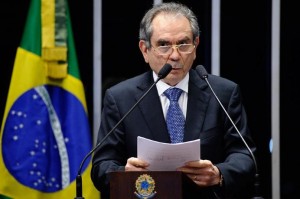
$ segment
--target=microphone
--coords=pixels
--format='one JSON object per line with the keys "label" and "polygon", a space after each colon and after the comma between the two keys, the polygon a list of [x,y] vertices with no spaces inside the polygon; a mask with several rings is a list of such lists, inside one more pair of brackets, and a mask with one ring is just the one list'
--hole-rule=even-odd
{"label": "microphone", "polygon": [[250,199],[263,199],[263,197],[259,196],[259,188],[260,184],[259,179],[258,168],[255,156],[254,155],[247,143],[244,139],[240,132],[224,107],[215,93],[208,80],[208,74],[206,70],[203,65],[199,65],[197,66],[196,67],[196,71],[201,78],[205,80],[213,94],[216,99],[220,105],[235,129],[238,134],[249,152],[253,160],[255,167],[256,174],[255,175],[254,191],[255,191],[254,195],[255,196]]}
{"label": "microphone", "polygon": [[102,144],[107,138],[120,124],[136,107],[149,92],[157,83],[160,80],[164,78],[169,74],[172,69],[172,67],[170,64],[166,63],[161,69],[158,74],[158,78],[156,80],[150,87],[139,99],[132,107],[119,121],[106,135],[89,153],[85,156],[80,165],[76,179],[76,195],[75,199],[84,199],[84,197],[82,195],[82,179],[81,174],[83,165],[88,157],[90,157]]}

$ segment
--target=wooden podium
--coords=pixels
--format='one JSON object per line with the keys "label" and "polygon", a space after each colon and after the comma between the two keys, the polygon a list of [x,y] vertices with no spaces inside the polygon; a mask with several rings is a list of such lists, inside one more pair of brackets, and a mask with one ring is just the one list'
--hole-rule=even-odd
{"label": "wooden podium", "polygon": [[150,171],[144,172],[140,171],[124,172],[119,171],[117,172],[110,172],[110,199],[139,199],[174,199],[193,198],[199,191],[199,189],[195,183],[184,174],[178,171]]}

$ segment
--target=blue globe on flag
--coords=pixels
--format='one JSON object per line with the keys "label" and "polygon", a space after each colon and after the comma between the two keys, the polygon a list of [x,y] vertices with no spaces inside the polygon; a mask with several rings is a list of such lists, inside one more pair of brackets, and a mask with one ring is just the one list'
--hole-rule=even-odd
{"label": "blue globe on flag", "polygon": [[[85,156],[91,149],[92,144],[89,136],[85,135],[90,132],[85,110],[80,101],[71,93],[59,87],[47,85],[34,88],[27,91],[16,100],[9,111],[3,133],[2,146],[4,163],[11,174],[18,181],[25,186],[29,187],[36,190],[49,193],[56,192],[65,188],[75,179],[81,162]],[[83,171],[87,166],[85,164]]]}

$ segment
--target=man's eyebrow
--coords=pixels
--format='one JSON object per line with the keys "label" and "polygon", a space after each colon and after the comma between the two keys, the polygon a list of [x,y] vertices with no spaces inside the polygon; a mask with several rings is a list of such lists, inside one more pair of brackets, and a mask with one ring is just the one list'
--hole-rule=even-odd
{"label": "man's eyebrow", "polygon": [[[176,41],[176,44],[187,43],[191,41],[191,39],[187,37],[184,38],[180,40]],[[161,40],[156,41],[156,44],[172,44],[172,42],[168,40],[163,39],[159,39]]]}
{"label": "man's eyebrow", "polygon": [[159,40],[155,43],[159,44],[166,43],[172,43],[170,41],[162,39]]}

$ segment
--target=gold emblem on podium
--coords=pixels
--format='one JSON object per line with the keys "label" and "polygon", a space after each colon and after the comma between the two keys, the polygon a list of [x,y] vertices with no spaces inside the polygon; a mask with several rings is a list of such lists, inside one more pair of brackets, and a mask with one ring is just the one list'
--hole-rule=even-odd
{"label": "gold emblem on podium", "polygon": [[141,199],[150,199],[154,197],[156,193],[155,188],[155,182],[153,178],[150,175],[146,174],[141,174],[137,179],[135,183],[136,191],[134,192],[137,197]]}

